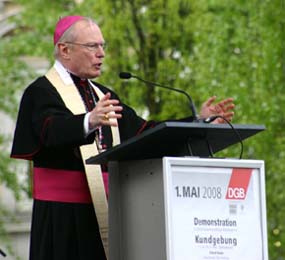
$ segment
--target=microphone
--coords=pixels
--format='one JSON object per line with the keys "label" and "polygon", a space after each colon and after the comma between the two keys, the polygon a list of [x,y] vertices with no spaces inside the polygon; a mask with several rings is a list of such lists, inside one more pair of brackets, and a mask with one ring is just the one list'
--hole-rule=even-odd
{"label": "microphone", "polygon": [[197,122],[198,120],[199,122],[198,118],[196,108],[192,99],[190,95],[186,92],[180,89],[175,88],[167,86],[157,83],[145,80],[128,72],[121,72],[120,71],[119,76],[122,79],[126,79],[135,78],[145,83],[149,86],[155,86],[178,92],[183,94],[188,98],[193,118],[193,121]]}
{"label": "microphone", "polygon": [[127,72],[120,72],[119,75],[120,78],[123,79],[131,79],[129,78],[133,77],[131,73]]}

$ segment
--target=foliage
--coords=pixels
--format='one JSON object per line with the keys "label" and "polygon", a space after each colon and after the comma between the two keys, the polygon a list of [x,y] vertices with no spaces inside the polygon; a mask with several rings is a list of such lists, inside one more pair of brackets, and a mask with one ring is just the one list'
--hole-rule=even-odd
{"label": "foliage", "polygon": [[[285,254],[285,198],[283,189],[285,165],[284,136],[285,119],[283,111],[285,107],[285,11],[284,0],[247,1],[203,0],[156,0],[152,1],[140,0],[86,0],[79,4],[69,1],[48,1],[43,4],[40,0],[18,0],[25,8],[25,12],[16,19],[20,27],[6,43],[5,52],[15,59],[19,55],[37,55],[48,57],[52,62],[52,35],[54,26],[58,17],[70,14],[79,14],[95,18],[101,27],[108,45],[103,74],[98,81],[113,87],[125,102],[136,108],[142,114],[150,114],[149,118],[158,119],[186,117],[189,113],[188,102],[185,97],[160,89],[152,89],[135,80],[126,81],[118,79],[118,72],[127,71],[152,81],[163,83],[173,87],[180,88],[190,93],[197,106],[212,95],[217,95],[220,99],[226,96],[233,96],[236,101],[236,109],[235,122],[242,124],[265,124],[268,130],[245,142],[244,158],[264,159],[266,164],[267,190],[268,228],[270,259],[281,259]],[[23,82],[22,72],[15,75],[14,71],[21,71],[14,62],[5,65],[7,77],[16,77],[13,82]],[[231,147],[221,154],[231,157],[239,154],[239,147]],[[6,98],[0,108],[10,111],[14,101]],[[5,89],[5,96],[13,98],[13,90]],[[0,87],[9,85],[11,81],[2,83],[2,75]]]}
{"label": "foliage", "polygon": [[[10,57],[8,52],[6,52],[6,48],[7,44],[5,43],[6,39],[0,42],[0,54],[3,58],[1,62],[0,79],[0,111],[4,112],[9,115],[15,116],[17,111],[18,106],[17,105],[18,101],[16,98],[15,93],[16,93],[20,83],[21,75],[13,73],[16,71],[21,71],[21,65]],[[9,141],[8,137],[2,134],[0,137],[0,145],[1,149],[0,160],[0,182],[5,184],[14,191],[15,197],[19,199],[19,192],[20,188],[15,174],[11,171],[10,164],[11,162],[8,156],[7,145],[8,147]]]}
{"label": "foliage", "polygon": [[[1,67],[0,72],[0,110],[2,117],[4,112],[8,116],[15,117],[18,109],[18,91],[22,86],[22,85],[27,83],[27,79],[30,79],[30,77],[24,64],[19,61],[17,56],[13,54],[13,50],[9,48],[10,36],[5,38],[1,39],[0,44]],[[0,139],[0,145],[1,149],[0,158],[0,183],[5,185],[13,192],[14,196],[17,200],[20,199],[21,190],[27,185],[25,184],[20,184],[14,170],[14,163],[9,157],[9,151],[11,139],[11,136],[4,134],[1,130]],[[1,249],[18,259],[15,255],[11,246],[11,240],[5,231],[4,224],[8,219],[11,219],[11,214],[4,206],[0,204],[0,232],[1,242],[5,241],[4,245],[5,249],[1,244]]]}

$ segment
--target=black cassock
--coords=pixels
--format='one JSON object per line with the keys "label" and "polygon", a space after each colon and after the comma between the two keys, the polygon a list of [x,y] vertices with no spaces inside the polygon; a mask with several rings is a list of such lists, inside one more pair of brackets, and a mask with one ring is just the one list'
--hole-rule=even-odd
{"label": "black cassock", "polygon": [[[85,138],[83,123],[85,114],[75,115],[66,107],[62,99],[56,90],[45,77],[40,77],[25,90],[21,102],[15,132],[11,157],[23,159],[32,160],[35,167],[73,171],[85,171],[78,147],[93,142],[96,135],[96,131]],[[104,260],[105,256],[99,233],[95,212],[92,203],[70,203],[38,200],[34,199],[31,236],[30,260]],[[135,111],[124,104],[120,104],[123,106],[122,119],[118,119],[121,142],[153,126],[154,122],[148,122],[136,115]],[[107,148],[112,147],[112,135],[109,127],[103,127],[103,145]],[[86,106],[88,102],[92,103],[89,94],[84,92],[78,85],[78,78],[72,77],[79,90]],[[111,92],[112,99],[119,99],[114,92],[96,83],[103,93]]]}

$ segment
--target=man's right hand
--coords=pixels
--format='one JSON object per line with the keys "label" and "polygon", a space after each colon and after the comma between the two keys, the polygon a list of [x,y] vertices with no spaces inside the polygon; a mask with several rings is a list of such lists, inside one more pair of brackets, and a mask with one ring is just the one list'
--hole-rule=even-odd
{"label": "man's right hand", "polygon": [[122,116],[121,112],[123,109],[123,107],[119,105],[119,100],[114,99],[110,99],[111,95],[108,91],[102,99],[98,101],[94,109],[90,112],[89,121],[89,129],[93,129],[104,125],[111,126],[118,126],[117,120],[111,120],[114,119],[120,119]]}

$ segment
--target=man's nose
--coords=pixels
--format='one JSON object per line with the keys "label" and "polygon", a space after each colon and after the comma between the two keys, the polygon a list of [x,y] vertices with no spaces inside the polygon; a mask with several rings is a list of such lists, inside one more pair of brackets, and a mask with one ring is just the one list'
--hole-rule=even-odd
{"label": "man's nose", "polygon": [[105,56],[105,52],[103,47],[101,46],[99,46],[96,52],[96,56],[98,57],[102,57],[101,58]]}

